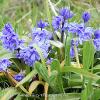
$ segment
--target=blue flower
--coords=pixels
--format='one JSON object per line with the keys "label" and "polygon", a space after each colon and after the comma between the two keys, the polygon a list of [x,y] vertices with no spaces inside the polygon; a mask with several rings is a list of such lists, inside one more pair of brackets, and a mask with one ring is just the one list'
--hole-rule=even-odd
{"label": "blue flower", "polygon": [[76,46],[76,48],[79,44],[79,41],[77,40],[72,39],[71,42],[71,46],[74,46],[72,47]]}
{"label": "blue flower", "polygon": [[20,73],[15,75],[14,74],[14,79],[17,81],[21,81],[24,77],[24,75]]}
{"label": "blue flower", "polygon": [[70,22],[72,23],[67,24],[69,23],[65,23],[64,28],[68,30],[67,31],[77,35],[82,34],[84,30],[84,24],[83,23],[79,24],[75,22]]}
{"label": "blue flower", "polygon": [[94,39],[94,46],[97,51],[100,51],[100,39]]}
{"label": "blue flower", "polygon": [[10,63],[12,62],[7,59],[3,59],[1,60],[0,61],[0,71],[6,71],[9,66],[11,66],[12,63]]}
{"label": "blue flower", "polygon": [[74,37],[75,35],[80,39],[78,39],[80,43],[81,45],[83,41],[86,41],[92,39],[92,36],[94,31],[92,27],[87,27],[85,28],[83,23],[79,24],[75,23],[72,23],[68,24],[66,29],[69,30],[67,31],[75,34]]}
{"label": "blue flower", "polygon": [[91,27],[87,27],[82,31],[83,32],[79,34],[79,40],[81,45],[84,41],[88,41],[93,38],[92,37],[94,31]]}
{"label": "blue flower", "polygon": [[48,23],[47,22],[43,22],[41,19],[37,24],[38,27],[42,29],[43,28],[44,28],[48,26]]}
{"label": "blue flower", "polygon": [[70,54],[71,58],[74,58],[75,57],[75,53],[74,49],[75,45],[78,49],[79,41],[75,39],[76,40],[72,39],[71,42]]}
{"label": "blue flower", "polygon": [[52,39],[52,33],[44,29],[41,30],[37,28],[34,28],[32,31],[32,41],[37,42],[42,41],[43,39],[43,41],[47,39],[49,40]]}
{"label": "blue flower", "polygon": [[41,50],[42,53],[45,59],[46,58],[48,57],[48,54],[50,46],[50,41],[49,40],[45,40],[43,41],[37,43],[37,44]]}
{"label": "blue flower", "polygon": [[91,17],[90,13],[86,12],[85,11],[82,15],[82,17],[84,21],[84,23],[88,22]]}
{"label": "blue flower", "polygon": [[23,42],[23,41],[18,39],[18,36],[14,31],[11,25],[12,24],[7,23],[7,25],[6,23],[2,31],[2,36],[0,37],[2,42],[3,47],[8,50],[11,51],[13,51],[17,49],[18,47],[19,49],[19,47]]}
{"label": "blue flower", "polygon": [[96,30],[94,33],[94,38],[96,39],[100,39],[100,30]]}
{"label": "blue flower", "polygon": [[21,48],[21,51],[20,49],[19,54],[18,52],[16,56],[18,57],[16,58],[22,59],[25,63],[26,64],[30,66],[33,66],[35,62],[40,60],[40,57],[38,53],[34,47],[34,44],[36,44],[40,49],[43,54],[44,58],[47,58],[50,45],[50,39],[52,38],[52,34],[48,31],[44,29],[41,30],[40,28],[34,28],[32,31],[32,40],[30,44],[29,43],[28,47]]}
{"label": "blue flower", "polygon": [[27,46],[29,47],[23,48],[19,51],[19,54],[18,52],[16,56],[18,57],[16,58],[22,59],[25,63],[26,64],[30,66],[33,66],[36,61],[40,60],[40,57],[36,50],[31,46]]}
{"label": "blue flower", "polygon": [[67,8],[62,8],[60,11],[60,15],[64,17],[64,20],[66,20],[73,17],[73,12],[69,11],[71,10]]}
{"label": "blue flower", "polygon": [[74,58],[75,57],[75,53],[73,45],[70,49],[70,54],[71,58]]}
{"label": "blue flower", "polygon": [[46,64],[49,65],[52,63],[53,59],[54,58],[49,58],[48,60],[47,58]]}
{"label": "blue flower", "polygon": [[32,45],[37,44],[41,50],[43,54],[44,58],[47,58],[49,49],[50,47],[50,39],[52,39],[52,35],[49,31],[42,29],[44,30],[41,30],[35,29],[32,34]]}
{"label": "blue flower", "polygon": [[52,25],[54,29],[54,30],[58,30],[60,28],[62,21],[62,17],[61,16],[57,16],[53,18]]}

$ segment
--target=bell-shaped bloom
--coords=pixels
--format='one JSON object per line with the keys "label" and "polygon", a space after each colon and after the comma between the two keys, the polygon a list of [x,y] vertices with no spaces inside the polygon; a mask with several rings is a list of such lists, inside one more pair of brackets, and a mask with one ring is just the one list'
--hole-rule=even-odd
{"label": "bell-shaped bloom", "polygon": [[14,79],[17,81],[21,81],[24,77],[24,75],[20,73],[15,75],[14,74]]}
{"label": "bell-shaped bloom", "polygon": [[84,21],[84,23],[88,22],[91,17],[90,13],[89,12],[85,12],[82,14],[82,18]]}
{"label": "bell-shaped bloom", "polygon": [[7,59],[3,59],[1,60],[0,61],[0,71],[6,71],[8,67],[10,67],[12,63],[12,62]]}

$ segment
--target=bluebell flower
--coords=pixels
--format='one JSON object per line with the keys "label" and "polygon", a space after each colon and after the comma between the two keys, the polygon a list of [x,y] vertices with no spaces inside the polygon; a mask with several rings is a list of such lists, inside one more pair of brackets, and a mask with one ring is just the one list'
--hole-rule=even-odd
{"label": "bluebell flower", "polygon": [[37,44],[41,50],[42,53],[44,58],[47,58],[48,56],[49,49],[51,45],[50,46],[50,41],[49,40],[46,40],[42,41],[38,43]]}
{"label": "bluebell flower", "polygon": [[94,46],[96,50],[96,51],[100,51],[100,39],[94,39]]}
{"label": "bluebell flower", "polygon": [[75,53],[73,45],[70,49],[70,57],[73,58],[75,57]]}
{"label": "bluebell flower", "polygon": [[84,33],[85,30],[84,23],[80,23],[82,24],[78,24],[77,27],[77,34],[78,36]]}
{"label": "bluebell flower", "polygon": [[92,39],[92,36],[94,31],[92,27],[87,27],[85,28],[83,23],[79,24],[75,23],[72,23],[68,24],[67,28],[68,32],[74,33],[79,39],[78,39],[81,45],[83,41],[86,41]]}
{"label": "bluebell flower", "polygon": [[50,39],[52,38],[52,34],[46,30],[42,29],[44,30],[41,30],[35,29],[32,34],[32,42],[33,44],[31,45],[34,45],[34,43],[38,45],[41,50],[43,54],[44,58],[47,58],[48,54],[48,51],[50,47]]}
{"label": "bluebell flower", "polygon": [[64,28],[68,30],[66,31],[73,33],[77,33],[77,28],[78,24],[74,22],[71,23],[67,24],[69,23],[65,23]]}
{"label": "bluebell flower", "polygon": [[51,38],[52,40],[53,35],[52,37],[52,33],[44,29],[41,30],[37,28],[34,28],[32,31],[32,41],[36,42],[44,40],[43,41],[46,39],[50,40]]}
{"label": "bluebell flower", "polygon": [[54,29],[54,30],[58,30],[61,26],[62,22],[62,17],[61,16],[57,16],[53,18],[52,25]]}
{"label": "bluebell flower", "polygon": [[40,57],[36,50],[31,46],[27,46],[29,47],[26,47],[20,50],[18,54],[17,52],[17,56],[16,54],[17,58],[22,59],[25,63],[26,64],[30,66],[33,66],[36,61],[40,60]]}
{"label": "bluebell flower", "polygon": [[22,59],[25,63],[26,64],[30,66],[33,66],[35,62],[40,60],[40,57],[38,53],[34,47],[34,44],[36,44],[40,49],[43,54],[44,58],[47,58],[50,45],[50,39],[52,38],[52,34],[48,31],[44,29],[41,30],[40,28],[34,28],[32,31],[32,40],[30,44],[29,43],[28,47],[21,48],[21,51],[20,49],[19,54],[18,52],[16,56],[18,57],[16,58]]}
{"label": "bluebell flower", "polygon": [[66,23],[64,27],[69,31],[67,32],[70,32],[74,34],[74,36],[79,37],[77,39],[81,45],[84,41],[87,41],[91,39],[92,39],[93,33],[94,33],[94,29],[91,27],[85,27],[84,23],[79,24],[74,22],[75,23],[70,23],[66,25]]}
{"label": "bluebell flower", "polygon": [[68,24],[67,22],[64,26],[66,30],[67,28],[67,31],[77,35],[82,34],[85,28],[83,23],[79,24],[75,22],[72,22]]}
{"label": "bluebell flower", "polygon": [[75,57],[75,53],[74,49],[75,45],[78,49],[79,41],[75,39],[76,40],[72,39],[71,42],[70,54],[71,58],[74,58]]}
{"label": "bluebell flower", "polygon": [[41,20],[37,23],[37,26],[42,29],[43,28],[47,27],[48,25],[48,23]]}
{"label": "bluebell flower", "polygon": [[20,73],[18,74],[17,74],[13,76],[16,81],[21,81],[24,77],[24,75]]}
{"label": "bluebell flower", "polygon": [[66,20],[73,17],[73,12],[69,10],[71,9],[66,8],[62,8],[60,11],[60,15],[63,16],[64,20]]}
{"label": "bluebell flower", "polygon": [[88,22],[91,17],[90,13],[88,12],[84,12],[82,15],[82,17],[84,21],[84,23]]}
{"label": "bluebell flower", "polygon": [[21,40],[19,40],[18,35],[15,33],[13,28],[11,24],[7,23],[7,25],[6,23],[2,31],[2,36],[0,38],[2,42],[3,47],[8,50],[11,51],[13,51],[17,49],[18,47],[19,49],[19,46],[24,42]]}
{"label": "bluebell flower", "polygon": [[92,39],[93,32],[94,32],[93,28],[89,27],[87,27],[82,31],[83,32],[79,34],[79,40],[81,45],[84,41],[90,41],[88,40]]}
{"label": "bluebell flower", "polygon": [[83,33],[85,34],[80,35],[79,40],[81,45],[84,41],[90,41],[88,40],[92,39],[92,35],[87,32],[88,33]]}
{"label": "bluebell flower", "polygon": [[0,60],[0,71],[6,71],[9,66],[11,66],[12,62],[7,59],[4,59]]}
{"label": "bluebell flower", "polygon": [[77,40],[72,39],[71,42],[71,46],[76,46],[76,48],[79,44],[79,41]]}
{"label": "bluebell flower", "polygon": [[94,38],[96,39],[100,39],[100,30],[96,30],[94,33]]}
{"label": "bluebell flower", "polygon": [[48,60],[47,58],[46,64],[49,65],[52,63],[53,59],[54,58],[49,58]]}

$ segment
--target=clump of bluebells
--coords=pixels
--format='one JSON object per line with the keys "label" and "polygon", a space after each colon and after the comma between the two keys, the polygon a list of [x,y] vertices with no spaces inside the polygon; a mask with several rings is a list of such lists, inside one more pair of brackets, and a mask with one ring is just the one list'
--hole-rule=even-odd
{"label": "clump of bluebells", "polygon": [[[52,40],[52,36],[51,32],[50,32],[45,29],[44,28],[48,26],[48,23],[41,20],[40,20],[37,25],[37,29],[36,27],[34,28],[33,29],[31,34],[32,36],[32,41],[26,46],[24,45],[24,41],[19,39],[17,34],[15,32],[11,24],[9,23],[5,24],[5,25],[2,31],[1,39],[3,47],[9,51],[10,52],[16,53],[15,54],[16,56],[15,57],[19,59],[25,63],[27,65],[31,67],[35,65],[34,64],[35,62],[40,60],[40,57],[38,53],[34,47],[34,45],[37,45],[40,49],[42,53],[44,58],[47,59],[49,53],[50,43],[51,38]],[[1,71],[5,71],[7,68],[8,67],[11,65],[10,61],[8,59],[5,59],[1,60],[0,72]],[[20,81],[24,76],[25,75],[18,73],[20,74],[17,74],[13,77],[18,81]]]}
{"label": "clump of bluebells", "polygon": [[16,34],[11,24],[7,23],[7,25],[6,23],[2,31],[2,36],[0,38],[2,42],[3,47],[8,50],[12,52],[18,48],[20,47],[23,42],[23,41],[18,38],[18,34]]}
{"label": "clump of bluebells", "polygon": [[82,17],[83,21],[82,23],[72,22],[68,23],[68,20],[74,16],[73,12],[72,12],[67,8],[63,8],[62,10],[61,8],[59,15],[53,18],[52,25],[55,31],[59,31],[60,29],[61,37],[61,42],[63,42],[64,38],[64,34],[63,36],[64,32],[67,37],[71,35],[70,34],[72,35],[72,41],[76,42],[78,43],[74,43],[74,46],[72,42],[71,41],[70,56],[73,58],[75,56],[75,52],[74,47],[75,45],[78,49],[78,45],[82,45],[83,43],[83,42],[92,40],[94,44],[94,46],[96,50],[96,51],[100,51],[100,31],[98,28],[97,30],[92,28],[93,27],[90,27],[86,26],[86,22],[87,24],[89,20],[90,20],[91,16],[89,12],[83,12]]}
{"label": "clump of bluebells", "polygon": [[[98,29],[94,29],[91,27],[86,26],[86,22],[87,24],[91,17],[91,16],[89,12],[84,12],[82,15],[83,22],[82,23],[72,22],[69,23],[69,21],[73,16],[74,18],[74,13],[68,8],[62,8],[60,11],[58,16],[53,17],[52,24],[53,29],[54,27],[54,33],[53,31],[51,32],[46,29],[46,27],[48,27],[50,23],[45,22],[41,20],[37,23],[36,27],[32,29],[32,33],[31,34],[32,38],[30,43],[26,46],[25,47],[25,42],[21,39],[19,39],[19,37],[14,30],[11,24],[9,23],[5,24],[5,25],[1,33],[2,33],[0,38],[2,43],[2,46],[7,50],[10,52],[14,53],[16,56],[14,57],[18,59],[21,61],[27,65],[27,66],[32,67],[33,67],[36,61],[41,61],[39,53],[36,50],[36,48],[34,48],[34,45],[37,45],[40,49],[44,58],[45,58],[46,62],[46,64],[50,64],[54,58],[50,57],[49,53],[53,48],[53,47],[50,43],[51,40],[54,40],[52,34],[56,35],[56,31],[59,31],[61,35],[60,40],[58,40],[65,44],[65,38],[66,40],[69,36],[70,38],[70,34],[72,35],[70,51],[70,55],[73,59],[75,56],[75,52],[74,47],[76,47],[78,51],[79,45],[81,45],[86,41],[93,41],[94,46],[97,51],[100,51],[100,30]],[[6,71],[8,67],[12,64],[10,60],[6,59],[2,59],[1,61],[0,59],[0,71]],[[15,80],[19,81],[23,79],[24,75],[20,73],[17,74],[13,76]]]}

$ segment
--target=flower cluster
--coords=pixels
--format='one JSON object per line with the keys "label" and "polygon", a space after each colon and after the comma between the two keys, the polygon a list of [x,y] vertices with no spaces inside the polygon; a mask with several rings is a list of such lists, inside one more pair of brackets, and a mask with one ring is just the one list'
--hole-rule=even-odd
{"label": "flower cluster", "polygon": [[[82,16],[83,22],[84,23],[80,23],[72,22],[68,23],[67,19],[68,21],[68,19],[73,17],[74,14],[67,8],[62,8],[60,11],[59,15],[55,17],[54,18],[52,22],[52,27],[53,25],[54,30],[58,31],[60,28],[61,32],[61,37],[62,39],[62,35],[65,31],[66,29],[68,33],[67,35],[71,34],[72,32],[72,38],[73,36],[72,42],[74,39],[77,43],[78,42],[77,46],[76,44],[72,45],[74,44],[71,42],[70,54],[72,58],[75,56],[74,47],[74,45],[76,45],[77,49],[78,47],[78,45],[82,45],[83,43],[83,42],[91,40],[94,42],[94,46],[97,51],[99,51],[100,49],[100,30],[96,30],[96,31],[91,27],[87,27],[86,24],[90,20],[91,16],[89,12],[83,12]],[[62,31],[63,29],[63,33]]]}
{"label": "flower cluster", "polygon": [[30,66],[34,66],[33,65],[35,62],[36,61],[40,60],[40,58],[37,52],[32,46],[27,46],[29,47],[21,48],[22,49],[18,52],[20,53],[17,53],[17,58],[22,59],[25,63],[26,64]]}
{"label": "flower cluster", "polygon": [[[11,25],[12,24],[6,23],[2,31],[2,34],[0,38],[4,47],[5,48],[10,51],[15,51],[16,49],[16,56],[17,58],[22,60],[29,66],[33,66],[35,62],[40,60],[40,57],[38,53],[34,47],[34,45],[37,45],[40,49],[42,53],[44,58],[47,59],[47,63],[52,61],[53,60],[49,59],[48,58],[49,51],[51,47],[50,42],[51,39],[53,39],[52,33],[48,31],[45,29],[43,29],[49,25],[48,23],[41,20],[37,23],[37,27],[33,28],[31,36],[32,40],[28,45],[29,46],[22,46],[23,42],[23,41],[19,39],[17,34],[15,32]],[[70,22],[69,24],[68,20],[74,16],[73,12],[69,10],[71,9],[66,8],[62,8],[59,13],[59,15],[54,17],[52,23],[52,25],[54,29],[54,31],[60,31],[61,35],[61,42],[64,42],[64,36],[68,37],[71,33],[72,38],[70,50],[70,56],[73,58],[75,55],[74,47],[76,47],[78,51],[78,45],[82,45],[83,43],[83,42],[91,40],[93,41],[95,49],[98,51],[100,51],[100,30],[95,30],[91,27],[87,27],[86,24],[90,20],[91,16],[89,12],[84,12],[82,15],[83,22],[82,23]],[[9,65],[4,65],[7,66]],[[66,33],[67,31],[67,35]]]}
{"label": "flower cluster", "polygon": [[71,10],[67,8],[63,8],[61,9],[59,14],[63,17],[64,20],[66,20],[73,17],[73,12],[69,11]]}
{"label": "flower cluster", "polygon": [[[85,22],[80,24],[73,22],[75,23],[70,23],[65,25],[65,29],[69,30],[67,31],[71,33],[76,37],[73,37],[78,39],[76,40],[80,43],[78,44],[81,44],[85,41],[93,40],[95,49],[98,51],[100,50],[100,30],[96,30],[94,33],[94,29],[91,27],[86,27],[85,23],[89,21],[90,17],[90,14],[88,12],[84,12],[82,16],[82,17],[84,21]],[[71,50],[71,53],[70,53],[73,58],[74,56],[74,50],[72,45],[70,52]]]}
{"label": "flower cluster", "polygon": [[35,44],[39,47],[43,54],[44,58],[47,58],[48,54],[48,52],[50,45],[50,40],[52,37],[51,33],[48,31],[44,29],[43,28],[47,26],[47,23],[42,21],[41,19],[39,23],[38,21],[38,27],[40,28],[34,28],[32,32],[32,40],[28,47],[20,48],[22,49],[18,52],[20,53],[17,53],[17,58],[22,59],[25,63],[26,64],[30,66],[33,66],[35,62],[35,61],[39,61],[40,59],[40,57],[37,51],[35,50],[34,45]]}
{"label": "flower cluster", "polygon": [[40,30],[41,29],[33,29],[32,38],[32,42],[33,46],[35,44],[39,45],[38,46],[41,50],[44,56],[44,58],[47,58],[48,54],[48,52],[50,45],[50,39],[52,39],[52,34],[48,31],[44,29]]}
{"label": "flower cluster", "polygon": [[13,51],[17,49],[18,47],[19,49],[19,46],[24,42],[21,40],[19,40],[18,36],[14,31],[14,30],[11,25],[12,24],[7,23],[7,25],[6,23],[2,31],[2,36],[0,38],[2,42],[3,47],[8,50],[11,51]]}
{"label": "flower cluster", "polygon": [[53,22],[52,20],[52,25],[54,29],[54,30],[58,30],[59,29],[64,30],[64,25],[66,21],[70,18],[72,18],[74,14],[72,14],[74,13],[69,10],[71,9],[66,8],[62,8],[59,13],[59,16],[54,17]]}
{"label": "flower cluster", "polygon": [[0,61],[0,71],[6,71],[9,66],[11,66],[12,63],[10,63],[12,62],[7,59],[3,59],[1,60]]}

